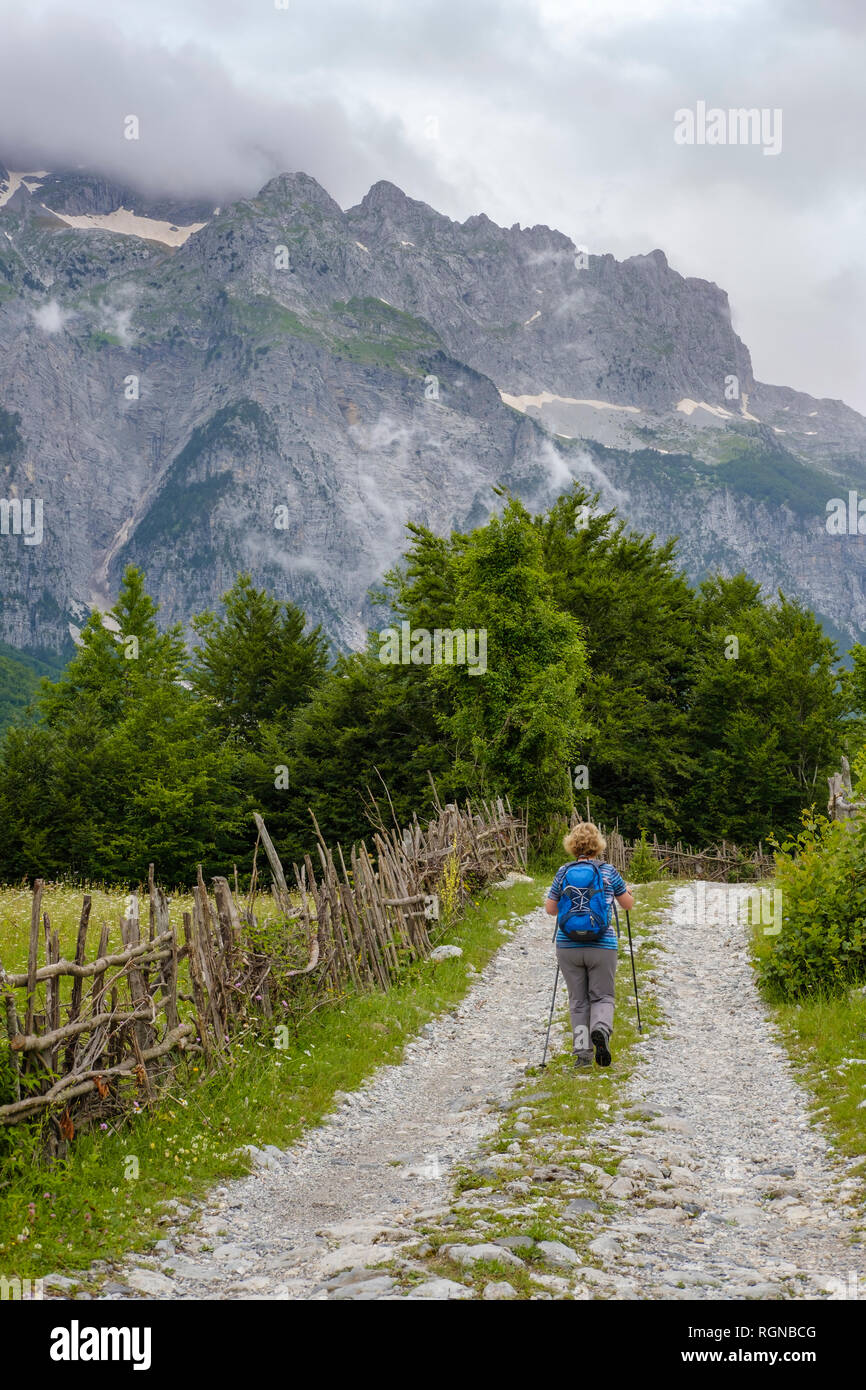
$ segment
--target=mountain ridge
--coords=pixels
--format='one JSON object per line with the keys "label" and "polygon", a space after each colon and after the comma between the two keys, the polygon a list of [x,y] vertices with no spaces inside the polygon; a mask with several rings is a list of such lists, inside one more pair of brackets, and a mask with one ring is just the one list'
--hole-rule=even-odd
{"label": "mountain ridge", "polygon": [[[67,226],[56,213],[99,219],[126,207],[138,218],[181,231],[208,206],[141,196],[83,172],[20,181],[9,197],[10,172],[0,166],[0,425],[0,465],[7,497],[45,496],[46,540],[27,554],[20,537],[0,537],[0,638],[19,648],[61,650],[88,606],[109,604],[125,563],[140,562],[168,621],[215,604],[240,567],[302,605],[344,648],[359,644],[374,617],[365,593],[399,552],[405,520],[423,521],[437,529],[469,526],[489,513],[500,485],[541,506],[574,476],[595,487],[634,525],[663,537],[678,532],[683,563],[693,579],[706,572],[708,559],[729,571],[745,564],[771,593],[780,585],[852,638],[866,630],[866,559],[860,537],[828,537],[820,503],[864,479],[866,420],[849,407],[755,380],[748,350],[734,331],[727,294],[712,282],[678,275],[660,249],[625,259],[583,254],[566,235],[544,226],[500,228],[482,213],[457,223],[383,179],[345,212],[309,174],[279,174],[253,197],[215,208],[179,245],[99,227]],[[758,517],[769,540],[752,535]]]}

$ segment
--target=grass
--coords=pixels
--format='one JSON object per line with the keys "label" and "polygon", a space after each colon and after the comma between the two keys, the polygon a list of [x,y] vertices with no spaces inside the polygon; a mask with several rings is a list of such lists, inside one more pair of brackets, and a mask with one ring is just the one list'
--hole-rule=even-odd
{"label": "grass", "polygon": [[[57,929],[62,953],[68,960],[74,957],[79,919],[84,893],[90,894],[92,901],[89,934],[89,951],[91,958],[101,922],[109,923],[109,948],[122,949],[120,921],[123,914],[125,895],[118,890],[99,885],[75,885],[71,883],[46,884],[42,899],[42,912],[48,914],[52,929]],[[9,973],[26,970],[27,964],[32,893],[29,887],[0,887],[0,959]],[[185,897],[171,897],[171,924],[180,926],[183,910],[192,911],[192,894]],[[44,966],[44,945],[42,931],[40,927],[40,964]],[[146,897],[141,907],[146,931],[147,907]]]}
{"label": "grass", "polygon": [[[840,1154],[861,1161],[854,1171],[866,1177],[866,1110],[857,1108],[866,1097],[866,1065],[843,1065],[846,1059],[856,1057],[866,1058],[866,997],[855,989],[835,996],[817,994],[801,1001],[782,1003],[767,997],[800,1082],[813,1096],[812,1118],[820,1121]],[[753,956],[757,960],[771,953],[772,941],[756,926],[752,941]]]}
{"label": "grass", "polygon": [[[309,998],[309,1012],[292,1027],[286,1048],[277,1046],[283,1038],[252,1032],[233,1043],[231,1065],[206,1077],[192,1061],[183,1061],[155,1107],[75,1136],[67,1158],[49,1167],[39,1158],[38,1132],[21,1125],[0,1130],[0,1271],[9,1277],[38,1278],[50,1272],[81,1270],[97,1258],[111,1259],[126,1250],[144,1248],[157,1238],[166,1200],[198,1197],[215,1181],[249,1172],[249,1160],[239,1150],[244,1144],[288,1146],[333,1109],[335,1092],[352,1090],[382,1064],[399,1061],[406,1043],[430,1018],[457,1005],[474,979],[469,967],[482,970],[505,937],[498,923],[510,910],[524,913],[537,904],[541,880],[494,891],[476,901],[443,938],[461,945],[464,955],[434,965],[425,961],[408,967],[399,984],[386,993],[349,994],[333,1001]],[[29,915],[29,895],[2,894],[0,929],[7,953],[19,966],[26,936],[21,919]],[[81,891],[59,887],[45,895],[65,945],[74,939]],[[93,909],[118,915],[119,896],[106,894]]]}
{"label": "grass", "polygon": [[[87,942],[87,960],[95,959],[102,924],[109,925],[108,953],[123,950],[120,922],[124,912],[125,893],[99,885],[74,885],[70,883],[47,884],[43,892],[41,910],[48,918],[52,930],[57,929],[61,956],[68,960],[74,959],[80,914],[85,893],[91,895],[92,903]],[[27,970],[32,893],[29,887],[0,887],[0,964],[10,975]],[[170,902],[170,925],[180,932],[183,912],[193,909],[192,894],[172,896]],[[71,976],[63,976],[60,981],[61,1003],[66,1004],[71,996],[73,981]],[[148,933],[148,907],[146,894],[139,899],[143,937]],[[38,965],[45,966],[44,930],[40,924]],[[189,990],[186,962],[181,964],[180,983],[182,989]],[[37,1010],[44,1005],[43,986],[39,986],[36,995]],[[2,1130],[0,1130],[0,1155],[2,1155]]]}

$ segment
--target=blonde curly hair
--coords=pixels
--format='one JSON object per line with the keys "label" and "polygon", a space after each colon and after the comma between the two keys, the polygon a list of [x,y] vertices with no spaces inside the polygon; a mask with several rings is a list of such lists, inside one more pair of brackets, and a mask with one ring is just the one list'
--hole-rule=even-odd
{"label": "blonde curly hair", "polygon": [[606,849],[606,842],[598,827],[590,822],[580,822],[566,834],[563,840],[563,847],[572,860],[583,857],[603,859]]}

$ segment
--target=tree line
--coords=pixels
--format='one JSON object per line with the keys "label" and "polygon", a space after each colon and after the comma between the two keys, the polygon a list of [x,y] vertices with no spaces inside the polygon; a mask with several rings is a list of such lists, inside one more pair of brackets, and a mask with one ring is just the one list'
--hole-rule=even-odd
{"label": "tree line", "polygon": [[[128,568],[111,615],[91,614],[73,658],[57,680],[43,682],[27,720],[7,730],[0,745],[0,879],[67,875],[119,883],[138,881],[154,859],[163,881],[188,884],[199,861],[212,872],[249,864],[253,809],[262,810],[281,853],[290,861],[313,847],[311,808],[328,840],[350,842],[369,833],[371,797],[399,822],[430,808],[433,782],[442,799],[505,793],[528,812],[536,846],[554,845],[563,817],[589,797],[593,817],[633,838],[643,829],[705,845],[723,837],[745,844],[797,828],[802,807],[825,800],[826,777],[842,751],[857,752],[866,700],[866,649],[856,647],[850,671],[810,610],[779,593],[770,603],[744,574],[690,585],[676,563],[675,544],[636,534],[578,484],[537,515],[506,493],[485,525],[444,536],[410,522],[404,554],[372,597],[383,618],[362,652],[334,654],[321,628],[310,628],[302,611],[239,576],[218,611],[195,616],[189,645],[179,625],[162,631],[141,571]],[[381,630],[406,622],[412,630],[485,631],[487,669],[473,671],[468,663],[382,661]]]}

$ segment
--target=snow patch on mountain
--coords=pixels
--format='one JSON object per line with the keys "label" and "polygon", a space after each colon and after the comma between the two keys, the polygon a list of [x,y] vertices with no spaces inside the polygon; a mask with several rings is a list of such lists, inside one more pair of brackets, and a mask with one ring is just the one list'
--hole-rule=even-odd
{"label": "snow patch on mountain", "polygon": [[22,184],[31,192],[40,186],[43,179],[48,176],[48,171],[14,172],[10,170],[8,174],[8,181],[0,192],[0,207],[8,202]]}
{"label": "snow patch on mountain", "polygon": [[592,399],[581,399],[561,396],[545,391],[535,395],[526,395],[516,396],[500,391],[500,398],[507,404],[525,413],[529,407],[540,408],[548,404],[554,404],[586,406],[601,410],[615,410],[641,414],[640,409],[632,405],[624,405]]}
{"label": "snow patch on mountain", "polygon": [[157,241],[169,246],[175,247],[183,245],[193,233],[202,229],[207,223],[201,222],[181,226],[139,215],[122,207],[108,214],[88,214],[77,216],[57,212],[50,208],[46,209],[66,225],[79,230],[100,230]]}

